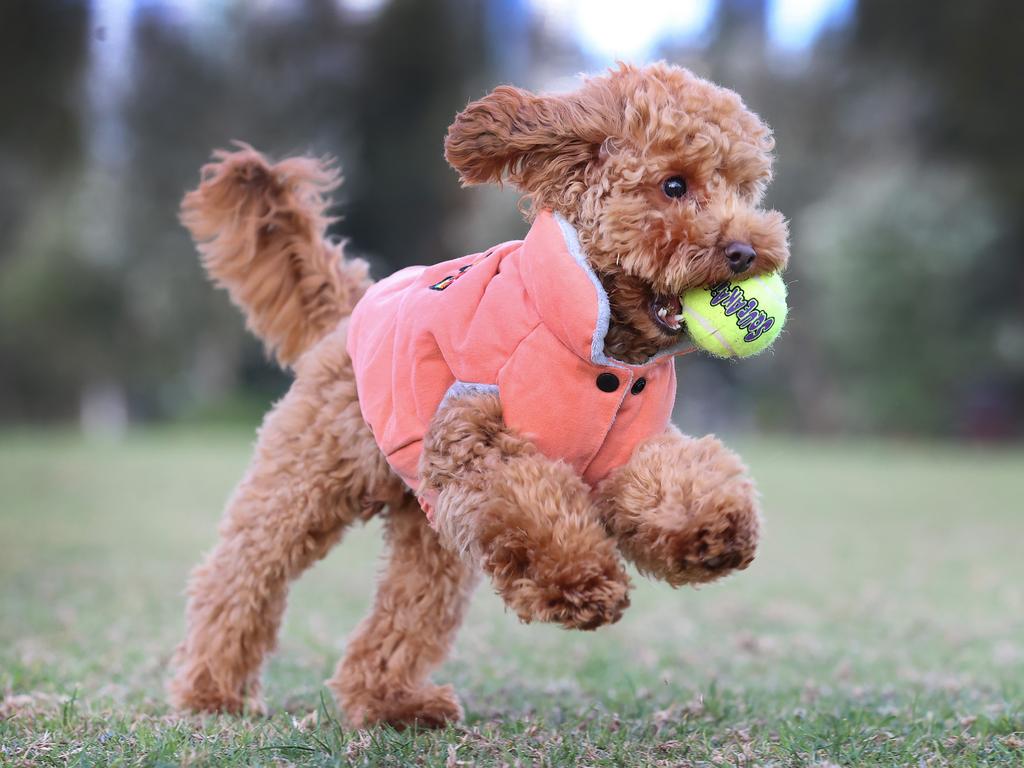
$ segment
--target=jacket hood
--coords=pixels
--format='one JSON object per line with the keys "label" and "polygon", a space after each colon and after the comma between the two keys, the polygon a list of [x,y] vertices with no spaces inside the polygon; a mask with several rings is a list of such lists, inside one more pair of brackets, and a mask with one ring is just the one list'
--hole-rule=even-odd
{"label": "jacket hood", "polygon": [[595,365],[640,370],[664,358],[682,354],[693,350],[688,338],[635,366],[606,356],[604,346],[610,323],[610,305],[608,296],[582,248],[575,228],[559,214],[544,209],[536,217],[522,245],[520,267],[524,289],[544,323],[563,344],[584,360]]}

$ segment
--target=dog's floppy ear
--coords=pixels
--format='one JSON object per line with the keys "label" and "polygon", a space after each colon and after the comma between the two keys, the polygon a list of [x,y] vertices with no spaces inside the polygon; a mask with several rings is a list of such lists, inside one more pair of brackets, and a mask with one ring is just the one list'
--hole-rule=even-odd
{"label": "dog's floppy ear", "polygon": [[445,143],[445,155],[448,162],[460,175],[465,184],[496,182],[506,178],[526,193],[547,179],[557,177],[565,178],[595,158],[606,135],[592,113],[588,115],[579,95],[541,96],[510,86],[500,86],[485,97],[469,104],[456,118],[448,131]]}

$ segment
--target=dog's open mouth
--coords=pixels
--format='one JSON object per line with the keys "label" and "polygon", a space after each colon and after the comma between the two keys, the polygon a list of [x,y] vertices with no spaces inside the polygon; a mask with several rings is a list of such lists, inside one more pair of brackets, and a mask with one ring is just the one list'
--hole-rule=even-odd
{"label": "dog's open mouth", "polygon": [[651,301],[650,308],[652,318],[663,332],[674,335],[681,333],[683,329],[682,305],[678,295],[657,294]]}

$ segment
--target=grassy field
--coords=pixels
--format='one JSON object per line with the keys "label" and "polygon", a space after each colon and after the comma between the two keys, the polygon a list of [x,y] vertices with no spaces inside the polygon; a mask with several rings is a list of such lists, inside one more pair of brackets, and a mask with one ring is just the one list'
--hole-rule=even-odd
{"label": "grassy field", "polygon": [[0,436],[0,763],[7,765],[638,765],[911,766],[1024,765],[1024,453],[880,444],[834,444],[764,441],[740,444],[764,492],[768,528],[759,558],[747,572],[699,591],[637,581],[633,607],[617,626],[584,635],[517,623],[486,588],[480,590],[454,656],[437,677],[461,690],[467,722],[439,733],[345,730],[322,686],[369,599],[379,549],[377,524],[356,532],[296,586],[278,654],[265,671],[270,718],[177,717],[166,708],[162,688],[170,652],[182,634],[183,580],[198,555],[212,543],[220,506],[247,461],[249,436],[240,432],[137,433],[120,443],[87,443],[70,435],[25,433]]}

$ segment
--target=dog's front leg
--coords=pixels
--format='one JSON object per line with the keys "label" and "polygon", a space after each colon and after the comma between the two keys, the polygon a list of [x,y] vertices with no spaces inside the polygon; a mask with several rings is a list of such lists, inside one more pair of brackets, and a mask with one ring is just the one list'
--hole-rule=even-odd
{"label": "dog's front leg", "polygon": [[437,493],[433,523],[444,544],[465,554],[488,574],[502,599],[522,620],[558,623],[567,628],[590,629],[617,621],[628,604],[629,581],[614,544],[603,528],[592,505],[588,488],[567,463],[551,460],[505,426],[498,396],[488,393],[475,393],[444,402],[425,437],[421,468],[425,491]]}
{"label": "dog's front leg", "polygon": [[672,426],[667,432],[642,444],[630,459],[597,487],[598,505],[608,532],[617,539],[621,552],[645,574],[675,585],[712,581],[733,570],[746,568],[753,560],[758,539],[760,513],[756,489],[739,457],[712,436],[699,438],[686,437]]}

